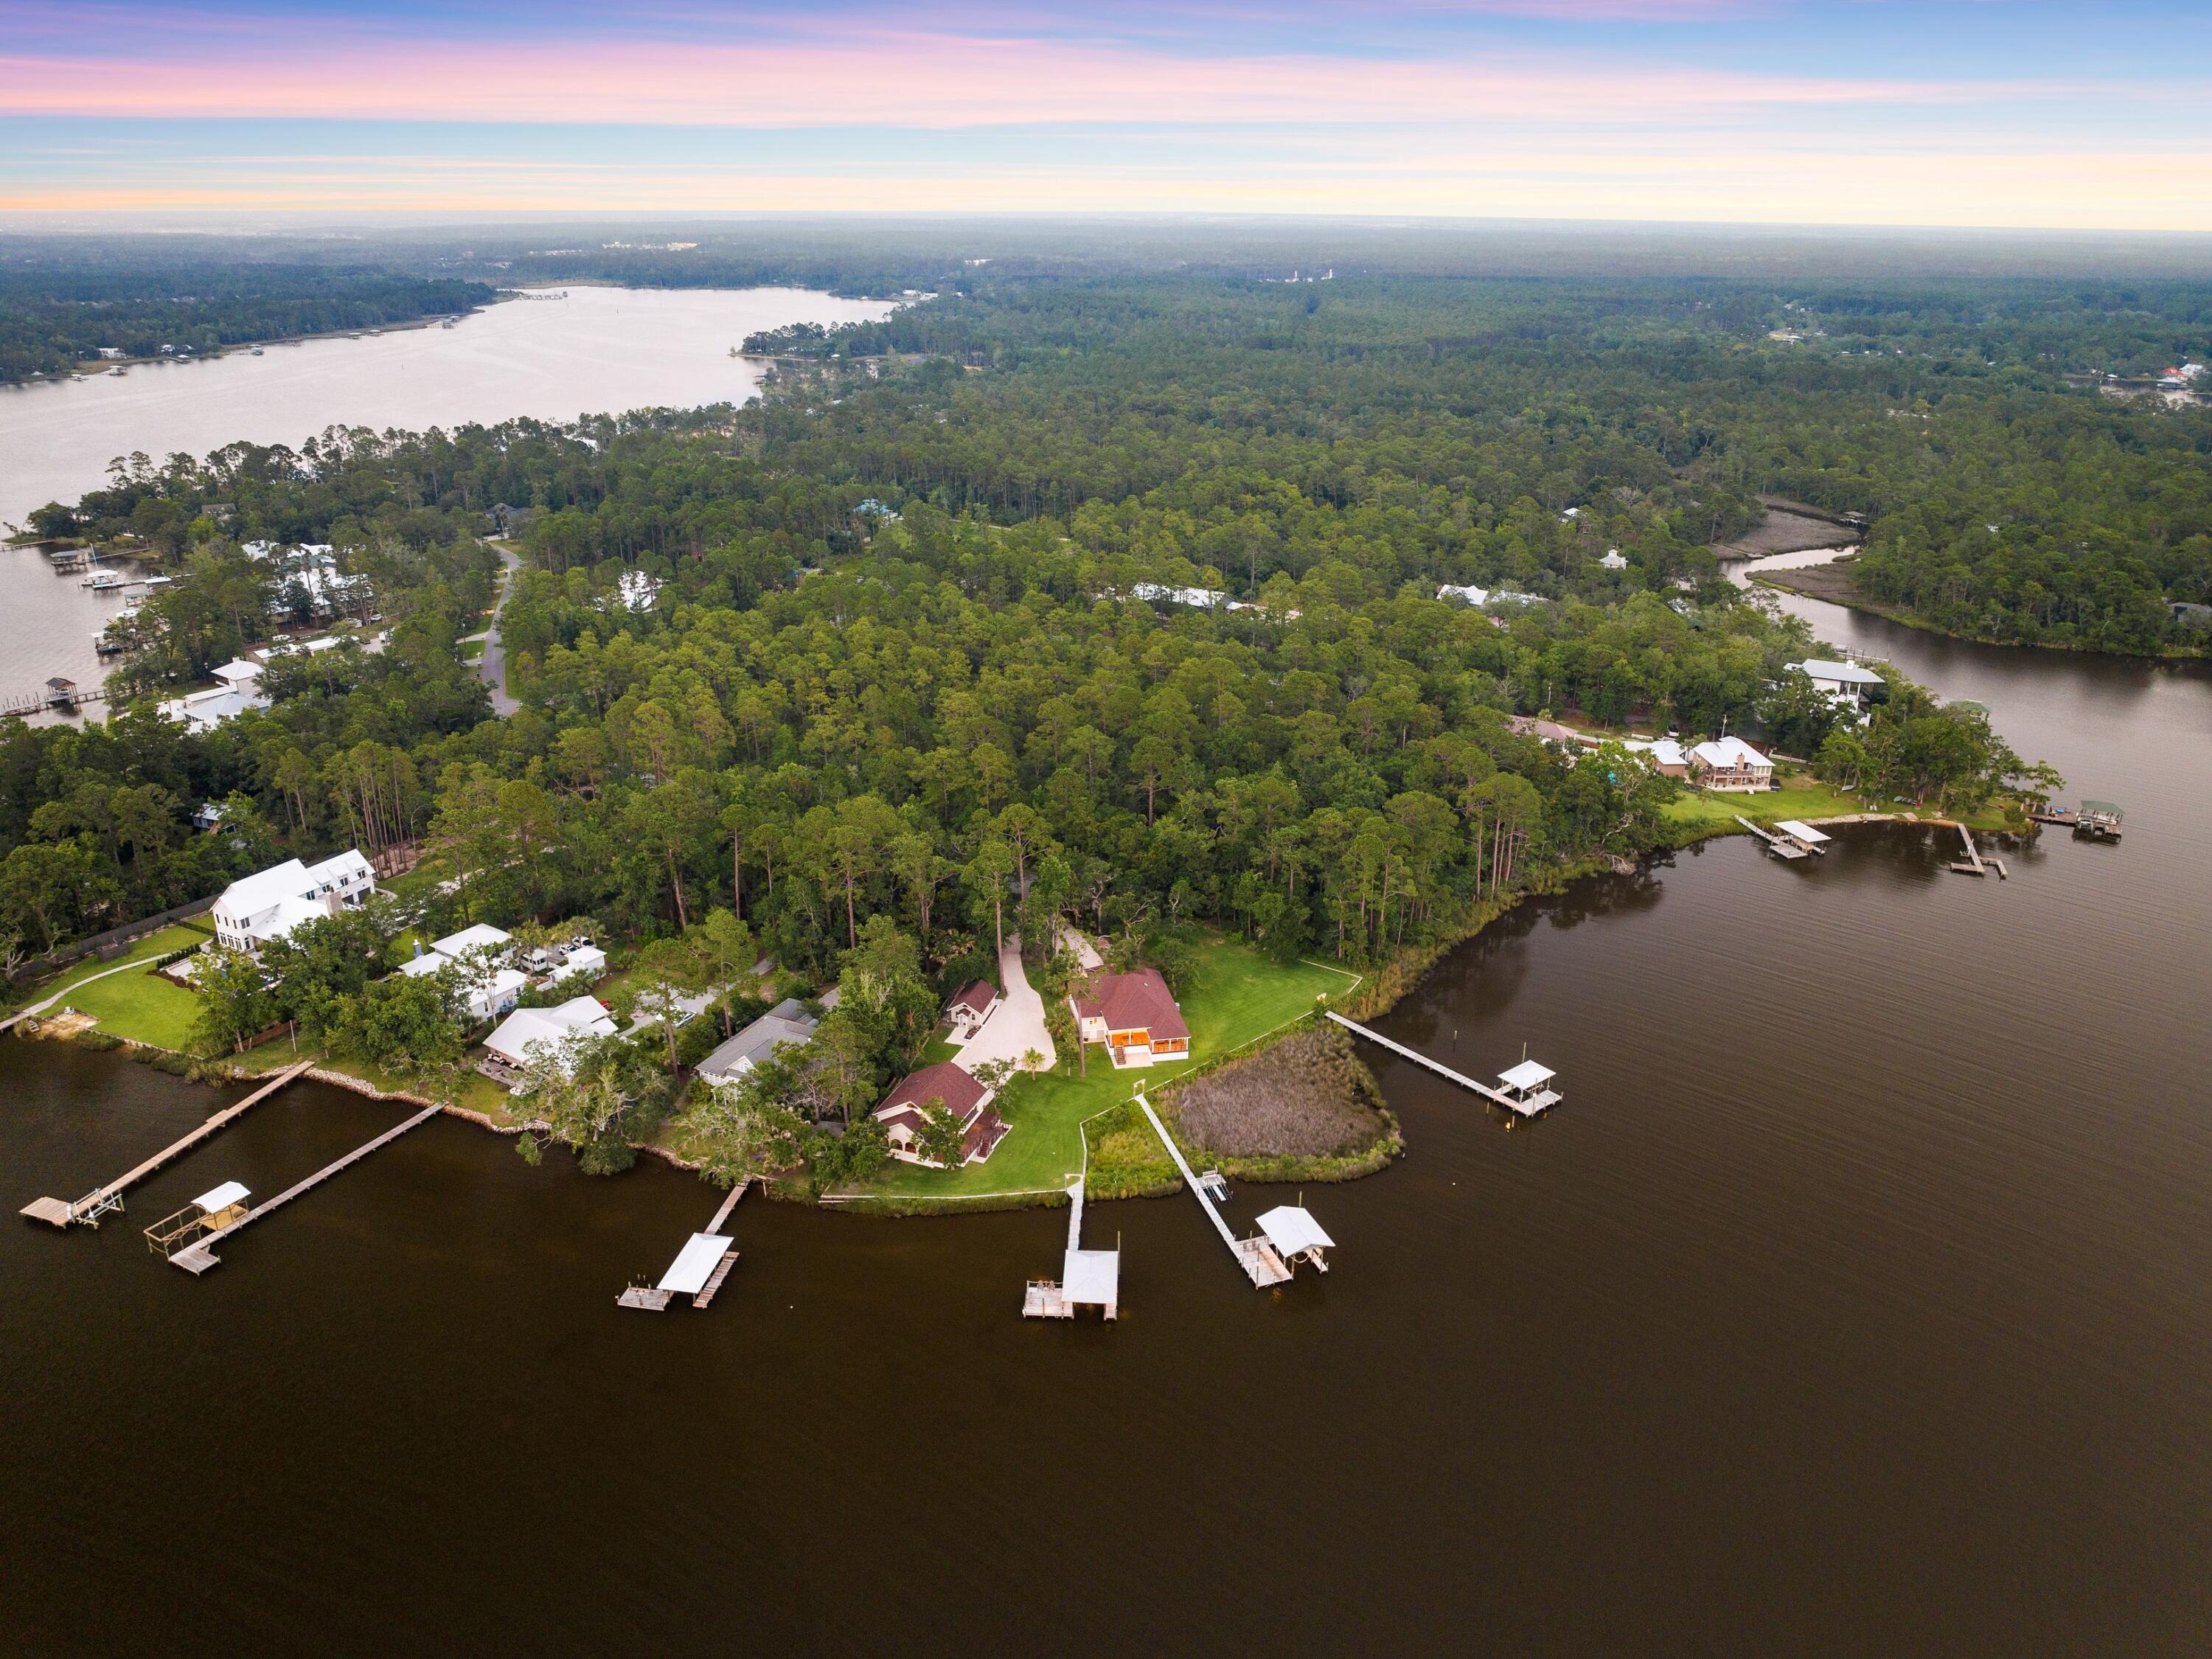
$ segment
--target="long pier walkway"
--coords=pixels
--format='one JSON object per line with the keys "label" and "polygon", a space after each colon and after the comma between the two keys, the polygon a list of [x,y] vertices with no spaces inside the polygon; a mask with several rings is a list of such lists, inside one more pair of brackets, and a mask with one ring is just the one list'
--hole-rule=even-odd
{"label": "long pier walkway", "polygon": [[253,1208],[232,1224],[211,1232],[193,1244],[167,1258],[173,1263],[198,1276],[220,1263],[210,1246],[246,1227],[438,1115],[444,1109],[433,1104]]}
{"label": "long pier walkway", "polygon": [[292,1066],[240,1101],[210,1115],[202,1125],[117,1178],[71,1203],[43,1197],[22,1207],[21,1214],[64,1228],[76,1221],[96,1227],[100,1215],[122,1210],[121,1196],[124,1191],[216,1133],[250,1109],[295,1080],[314,1063],[312,1059]]}
{"label": "long pier walkway", "polygon": [[1483,1084],[1329,1010],[1327,1018],[1353,1032],[1523,1117],[1533,1117],[1558,1098],[1548,1091],[1528,1100],[1518,1099],[1504,1091]]}
{"label": "long pier walkway", "polygon": [[1167,1151],[1187,1186],[1227,1247],[1255,1286],[1264,1288],[1288,1280],[1291,1276],[1290,1269],[1263,1239],[1237,1240],[1210,1194],[1195,1176],[1180,1150],[1145,1097],[1139,1094],[1135,1100]]}

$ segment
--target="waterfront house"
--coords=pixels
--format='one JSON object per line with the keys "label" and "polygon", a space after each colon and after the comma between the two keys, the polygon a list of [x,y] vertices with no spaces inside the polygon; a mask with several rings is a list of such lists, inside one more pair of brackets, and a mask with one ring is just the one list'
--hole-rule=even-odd
{"label": "waterfront house", "polygon": [[374,872],[358,849],[350,849],[310,866],[295,858],[232,883],[216,900],[211,912],[220,945],[255,953],[269,940],[283,937],[301,923],[360,905],[375,888]]}
{"label": "waterfront house", "polygon": [[1669,737],[1652,740],[1630,739],[1623,745],[1632,753],[1638,754],[1651,769],[1662,775],[1685,780],[1689,775],[1689,758],[1678,740]]}
{"label": "waterfront house", "polygon": [[953,1040],[964,1042],[973,1038],[1000,1000],[997,989],[988,981],[978,980],[962,991],[949,1006],[946,1017]]}
{"label": "waterfront house", "polygon": [[1771,788],[1774,769],[1771,760],[1739,738],[1725,737],[1697,744],[1689,756],[1692,776],[1701,787],[1714,792],[1753,792]]}
{"label": "waterfront house", "polygon": [[516,1008],[485,1040],[484,1048],[492,1060],[519,1070],[541,1056],[553,1060],[564,1073],[569,1069],[568,1048],[574,1040],[615,1036],[617,1028],[605,1006],[593,997],[581,996],[550,1008]]}
{"label": "waterfront house", "polygon": [[1854,663],[1814,659],[1785,665],[1789,669],[1804,672],[1817,689],[1834,704],[1852,708],[1861,707],[1872,689],[1885,684],[1879,675]]}
{"label": "waterfront house", "polygon": [[1009,1131],[1009,1127],[988,1105],[994,1091],[958,1066],[948,1060],[927,1066],[899,1080],[872,1115],[886,1127],[890,1156],[901,1161],[932,1168],[945,1168],[942,1161],[926,1156],[921,1147],[927,1111],[941,1108],[962,1130],[960,1164],[985,1161]]}
{"label": "waterfront house", "polygon": [[783,1048],[805,1044],[820,1024],[797,999],[787,999],[721,1043],[698,1065],[697,1074],[711,1086],[720,1087],[736,1083],[757,1066]]}
{"label": "waterfront house", "polygon": [[514,1009],[529,976],[507,962],[512,937],[504,931],[487,924],[477,924],[441,939],[403,965],[399,972],[413,978],[451,969],[464,992],[470,1024],[479,1024]]}
{"label": "waterfront house", "polygon": [[1175,999],[1158,969],[1145,967],[1131,973],[1096,976],[1081,985],[1069,1000],[1081,1042],[1105,1044],[1116,1068],[1188,1058],[1191,1036]]}
{"label": "waterfront house", "polygon": [[239,658],[214,669],[213,676],[220,684],[215,688],[191,693],[159,703],[157,711],[164,717],[185,725],[192,732],[206,732],[249,709],[266,708],[271,702],[258,684],[263,670],[260,664]]}

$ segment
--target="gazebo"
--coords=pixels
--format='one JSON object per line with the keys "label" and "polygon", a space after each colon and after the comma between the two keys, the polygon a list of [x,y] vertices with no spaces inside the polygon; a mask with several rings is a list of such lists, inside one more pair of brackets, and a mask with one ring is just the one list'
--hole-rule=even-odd
{"label": "gazebo", "polygon": [[1523,1116],[1533,1116],[1557,1103],[1563,1097],[1546,1086],[1557,1073],[1534,1061],[1526,1060],[1500,1074],[1500,1094],[1511,1110]]}

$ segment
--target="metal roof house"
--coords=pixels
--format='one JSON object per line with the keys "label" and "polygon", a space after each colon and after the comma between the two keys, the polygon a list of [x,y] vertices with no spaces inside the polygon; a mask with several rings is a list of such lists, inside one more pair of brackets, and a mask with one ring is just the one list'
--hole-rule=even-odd
{"label": "metal roof house", "polygon": [[784,1048],[804,1045],[820,1024],[797,999],[787,999],[729,1037],[700,1063],[696,1073],[712,1086],[720,1087],[734,1083]]}
{"label": "metal roof house", "polygon": [[216,900],[211,913],[219,943],[227,948],[255,951],[270,940],[284,936],[300,924],[358,905],[376,888],[374,870],[358,849],[349,849],[309,867],[295,858],[232,883]]}
{"label": "metal roof house", "polygon": [[1832,702],[1855,708],[1862,704],[1872,689],[1886,684],[1879,675],[1854,663],[1814,659],[1785,665],[1789,669],[1804,672],[1813,682],[1816,689]]}

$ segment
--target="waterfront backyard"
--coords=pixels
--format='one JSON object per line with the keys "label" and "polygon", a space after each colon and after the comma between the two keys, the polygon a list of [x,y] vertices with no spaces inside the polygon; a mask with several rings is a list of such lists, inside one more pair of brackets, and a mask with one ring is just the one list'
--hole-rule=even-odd
{"label": "waterfront backyard", "polygon": [[1190,983],[1177,999],[1193,1037],[1191,1060],[1116,1072],[1101,1047],[1088,1049],[1088,1075],[1073,1075],[1071,1055],[1053,1073],[1021,1076],[1012,1081],[996,1103],[1013,1130],[988,1160],[950,1171],[892,1163],[859,1196],[918,1202],[975,1200],[993,1195],[1059,1191],[1084,1164],[1082,1122],[1247,1045],[1312,1012],[1324,1000],[1340,1000],[1357,983],[1356,975],[1310,962],[1280,963],[1239,942],[1222,939],[1199,951]]}

